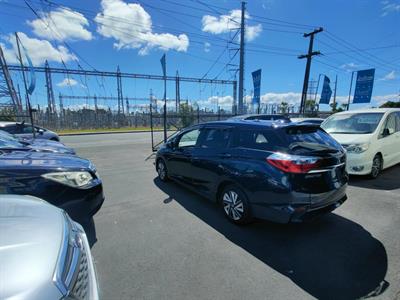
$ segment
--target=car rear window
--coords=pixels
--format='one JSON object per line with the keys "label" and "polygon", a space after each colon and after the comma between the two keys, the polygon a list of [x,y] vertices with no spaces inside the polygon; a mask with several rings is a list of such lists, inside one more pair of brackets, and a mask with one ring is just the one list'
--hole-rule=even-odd
{"label": "car rear window", "polygon": [[298,127],[290,127],[285,129],[285,134],[284,136],[287,142],[287,147],[291,153],[296,148],[301,148],[306,151],[320,150],[327,149],[337,150],[341,149],[341,145],[328,134],[320,128],[312,126],[300,126]]}

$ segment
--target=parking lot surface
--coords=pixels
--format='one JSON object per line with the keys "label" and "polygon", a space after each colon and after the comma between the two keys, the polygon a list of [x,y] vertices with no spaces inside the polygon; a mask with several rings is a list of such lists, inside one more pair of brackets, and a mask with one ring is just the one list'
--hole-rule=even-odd
{"label": "parking lot surface", "polygon": [[[97,241],[92,250],[96,262],[103,299],[342,299],[354,299],[373,297],[380,299],[400,299],[400,166],[396,166],[383,172],[377,180],[373,181],[363,178],[351,178],[348,190],[348,200],[339,209],[316,222],[304,224],[281,225],[259,221],[247,226],[239,227],[228,222],[215,204],[192,193],[173,183],[163,183],[157,180],[152,160],[144,161],[151,154],[150,133],[117,134],[63,137],[62,141],[77,151],[78,155],[91,159],[96,166],[103,181],[106,197],[103,207],[95,217]],[[156,138],[161,139],[162,134],[158,133]]]}

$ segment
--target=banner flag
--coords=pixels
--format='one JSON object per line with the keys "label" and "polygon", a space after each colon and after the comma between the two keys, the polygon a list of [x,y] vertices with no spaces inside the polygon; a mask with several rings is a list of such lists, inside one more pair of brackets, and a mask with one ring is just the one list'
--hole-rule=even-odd
{"label": "banner flag", "polygon": [[371,101],[371,97],[373,89],[375,70],[376,69],[369,69],[365,70],[357,71],[357,76],[355,89],[353,101],[352,103],[368,103]]}
{"label": "banner flag", "polygon": [[329,77],[325,76],[324,75],[324,79],[323,88],[321,94],[320,100],[319,103],[322,104],[329,104],[331,98],[332,92],[332,90],[330,86],[330,81]]}
{"label": "banner flag", "polygon": [[260,93],[261,75],[261,69],[259,69],[253,72],[252,73],[254,90],[254,94],[253,96],[252,103],[253,105],[258,106],[260,105]]}

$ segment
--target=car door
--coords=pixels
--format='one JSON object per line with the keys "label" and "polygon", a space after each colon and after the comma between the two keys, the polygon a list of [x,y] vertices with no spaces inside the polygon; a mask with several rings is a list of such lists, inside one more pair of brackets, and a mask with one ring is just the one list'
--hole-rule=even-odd
{"label": "car door", "polygon": [[207,196],[212,194],[223,172],[224,168],[223,166],[231,156],[228,149],[229,143],[231,136],[231,128],[224,126],[212,126],[210,127],[204,127],[201,131],[197,147],[193,150],[192,157],[192,183],[197,191]]}
{"label": "car door", "polygon": [[177,137],[172,150],[167,157],[167,163],[168,171],[170,176],[183,182],[190,185],[192,184],[192,174],[191,165],[192,153],[196,146],[200,133],[200,129],[197,127],[184,132]]}
{"label": "car door", "polygon": [[383,156],[384,164],[384,168],[389,167],[397,163],[397,158],[399,150],[398,145],[398,140],[396,132],[396,117],[397,117],[395,113],[390,113],[387,117],[383,126],[381,130],[379,138],[380,142],[380,150]]}
{"label": "car door", "polygon": [[396,124],[395,141],[395,149],[397,149],[395,152],[395,163],[400,163],[400,111],[399,111],[395,113],[396,117]]}

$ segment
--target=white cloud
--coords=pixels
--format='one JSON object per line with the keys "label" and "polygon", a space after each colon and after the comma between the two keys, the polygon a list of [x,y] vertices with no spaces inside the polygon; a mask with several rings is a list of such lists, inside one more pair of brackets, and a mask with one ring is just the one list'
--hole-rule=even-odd
{"label": "white cloud", "polygon": [[386,81],[395,80],[397,78],[396,74],[397,73],[393,70],[387,74],[383,77],[378,80]]}
{"label": "white cloud", "polygon": [[101,4],[102,8],[102,12],[96,15],[95,20],[98,26],[97,30],[102,36],[115,39],[114,47],[117,49],[127,48],[128,49],[139,49],[139,55],[146,55],[153,48],[164,50],[164,51],[173,50],[186,52],[189,45],[189,40],[187,34],[181,34],[177,36],[169,33],[154,33],[152,30],[152,23],[151,16],[144,10],[140,4],[131,3],[127,3],[121,0],[102,0]]}
{"label": "white cloud", "polygon": [[75,80],[71,78],[64,78],[64,80],[58,83],[57,84],[58,88],[59,87],[74,86],[78,84],[79,83]]}
{"label": "white cloud", "polygon": [[396,0],[388,1],[390,0],[381,1],[381,2],[383,6],[382,8],[382,12],[381,16],[386,16],[391,13],[396,13],[400,12],[400,1],[394,1]]}
{"label": "white cloud", "polygon": [[58,9],[50,12],[41,14],[41,19],[36,19],[32,21],[26,21],[32,27],[33,31],[37,36],[51,40],[63,41],[66,40],[90,40],[93,38],[91,32],[86,29],[89,23],[85,16],[72,10],[65,8],[58,8]]}
{"label": "white cloud", "polygon": [[356,70],[361,67],[361,65],[353,63],[352,61],[351,63],[347,63],[340,66],[340,68],[341,68],[347,71],[347,72],[351,72],[355,70]]}
{"label": "white cloud", "polygon": [[[62,61],[67,62],[73,60],[78,60],[76,56],[68,51],[68,49],[62,46],[58,46],[57,48],[53,47],[51,43],[46,40],[42,40],[28,37],[25,33],[19,32],[18,35],[20,39],[22,44],[26,50],[34,65],[36,66],[44,64],[47,59],[50,63],[52,61],[61,63]],[[6,60],[9,63],[15,64],[19,62],[17,55],[17,46],[14,34],[10,34],[4,38],[8,43],[11,47],[1,44],[3,49]]]}
{"label": "white cloud", "polygon": [[398,95],[396,94],[390,94],[386,95],[382,95],[374,96],[373,95],[372,100],[375,100],[378,105],[379,106],[388,101],[398,101]]}
{"label": "white cloud", "polygon": [[210,50],[211,44],[209,42],[205,42],[204,45],[204,51],[206,52],[210,52]]}
{"label": "white cloud", "polygon": [[[202,31],[207,32],[214,34],[219,34],[226,33],[236,28],[240,27],[241,14],[241,10],[232,10],[229,15],[221,15],[217,17],[209,15],[204,15],[202,19]],[[246,25],[245,32],[245,37],[247,41],[251,41],[255,39],[262,31],[262,24],[258,24],[253,26]],[[245,15],[245,19],[251,19],[250,15],[246,13]]]}

